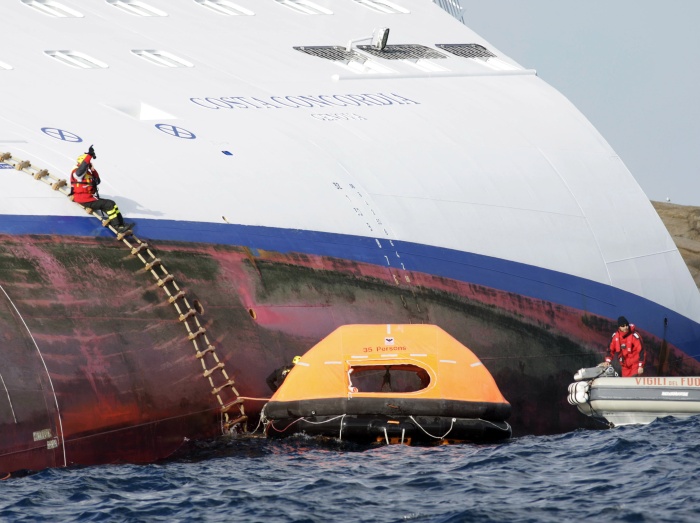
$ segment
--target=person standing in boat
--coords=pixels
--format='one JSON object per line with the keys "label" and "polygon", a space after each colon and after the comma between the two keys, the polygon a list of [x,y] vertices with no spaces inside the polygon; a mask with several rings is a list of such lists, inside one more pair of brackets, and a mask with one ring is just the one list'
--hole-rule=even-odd
{"label": "person standing in boat", "polygon": [[621,363],[621,371],[623,377],[632,377],[643,374],[646,354],[641,337],[636,331],[634,324],[630,324],[624,316],[618,318],[618,330],[613,334],[608,353],[605,359],[604,366],[609,366],[615,357],[618,357]]}
{"label": "person standing in boat", "polygon": [[71,193],[73,201],[87,208],[102,211],[107,217],[108,222],[116,221],[115,229],[119,233],[127,232],[134,225],[125,223],[123,217],[116,204],[113,200],[102,198],[99,197],[97,187],[100,183],[100,176],[92,164],[92,160],[97,158],[93,146],[91,145],[87,153],[80,155],[77,159],[75,168],[71,171]]}
{"label": "person standing in boat", "polygon": [[292,361],[292,365],[286,365],[276,369],[265,379],[270,389],[274,392],[276,392],[283,382],[288,374],[301,359],[301,356],[295,356]]}

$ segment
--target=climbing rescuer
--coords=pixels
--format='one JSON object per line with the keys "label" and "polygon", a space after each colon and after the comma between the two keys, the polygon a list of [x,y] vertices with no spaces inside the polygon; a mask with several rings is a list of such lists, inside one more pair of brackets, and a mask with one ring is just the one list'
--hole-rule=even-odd
{"label": "climbing rescuer", "polygon": [[301,359],[301,356],[295,356],[292,361],[292,365],[286,365],[274,370],[266,379],[267,384],[273,392],[276,392],[281,385],[288,374]]}
{"label": "climbing rescuer", "polygon": [[618,357],[621,363],[622,377],[632,377],[643,374],[646,355],[640,335],[636,332],[634,324],[630,324],[624,316],[618,317],[618,329],[613,335],[605,361],[602,365],[606,367],[610,365],[614,357]]}
{"label": "climbing rescuer", "polygon": [[119,234],[127,231],[132,228],[134,224],[130,223],[125,223],[123,217],[116,204],[113,200],[100,198],[98,192],[97,187],[101,181],[98,173],[92,164],[92,160],[96,159],[96,155],[92,145],[90,145],[88,152],[79,156],[75,167],[71,173],[71,194],[75,202],[87,208],[101,211],[107,216],[108,224],[116,219],[117,226],[115,228]]}

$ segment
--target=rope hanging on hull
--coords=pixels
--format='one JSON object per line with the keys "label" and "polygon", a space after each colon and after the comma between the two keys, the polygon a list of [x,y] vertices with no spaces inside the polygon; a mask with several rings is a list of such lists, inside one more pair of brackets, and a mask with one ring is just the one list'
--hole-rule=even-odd
{"label": "rope hanging on hull", "polygon": [[[161,259],[157,258],[148,243],[135,236],[131,230],[120,232],[97,213],[76,203],[89,215],[101,221],[102,225],[115,234],[117,239],[130,249],[130,254],[138,258],[144,265],[144,271],[151,274],[157,285],[167,294],[167,302],[174,307],[179,323],[185,327],[187,340],[192,342],[196,358],[201,362],[203,377],[208,380],[213,394],[216,396],[222,418],[222,432],[229,432],[237,425],[242,425],[244,431],[247,430],[247,418],[244,407],[244,401],[235,387],[235,382],[228,374],[223,363],[219,358],[214,347],[207,336],[207,330],[200,320],[198,308],[191,303],[186,294],[178,285],[173,275],[166,269]],[[0,161],[11,165],[17,170],[31,175],[35,180],[43,182],[72,200],[70,193],[70,185],[67,181],[52,174],[48,170],[35,168],[29,161],[15,158],[8,152],[0,153]]]}

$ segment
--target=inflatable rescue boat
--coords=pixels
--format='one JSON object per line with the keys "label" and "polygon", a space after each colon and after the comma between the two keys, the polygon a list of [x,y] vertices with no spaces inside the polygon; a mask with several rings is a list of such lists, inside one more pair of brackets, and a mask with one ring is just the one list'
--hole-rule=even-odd
{"label": "inflatable rescue boat", "polygon": [[511,412],[511,406],[501,393],[492,376],[479,359],[467,348],[436,325],[346,325],[337,329],[302,356],[262,411],[267,437],[283,437],[302,432],[309,435],[330,437],[362,443],[382,442],[386,443],[421,444],[452,442],[493,442],[511,437],[511,427],[506,421]]}
{"label": "inflatable rescue boat", "polygon": [[612,367],[593,367],[580,369],[574,376],[575,382],[569,385],[568,401],[584,414],[601,421],[612,427],[630,424],[647,424],[658,418],[669,416],[682,418],[700,414],[700,376],[674,377],[619,377]]}

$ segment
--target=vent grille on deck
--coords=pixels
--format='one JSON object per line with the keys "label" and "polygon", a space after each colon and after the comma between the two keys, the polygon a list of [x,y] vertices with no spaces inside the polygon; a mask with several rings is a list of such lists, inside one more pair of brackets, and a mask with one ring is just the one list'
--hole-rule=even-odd
{"label": "vent grille on deck", "polygon": [[255,14],[253,11],[242,7],[227,0],[195,0],[196,3],[213,11],[219,14],[229,16],[251,16]]}
{"label": "vent grille on deck", "polygon": [[297,46],[294,49],[316,57],[322,58],[333,61],[350,62],[348,61],[362,62],[367,59],[354,51],[346,51],[345,47],[337,46]]}
{"label": "vent grille on deck", "polygon": [[167,13],[153,7],[137,0],[107,0],[107,3],[123,11],[132,15],[145,17],[156,16],[162,17],[167,16]]}
{"label": "vent grille on deck", "polygon": [[497,56],[484,47],[478,44],[436,44],[437,47],[457,56],[467,58],[490,58]]}
{"label": "vent grille on deck", "polygon": [[46,15],[56,17],[64,17],[68,18],[70,17],[81,18],[85,15],[77,11],[59,3],[51,0],[21,0],[23,4],[24,4]]}
{"label": "vent grille on deck", "polygon": [[49,51],[45,51],[45,54],[64,64],[74,68],[87,69],[96,69],[107,68],[108,65],[84,53],[70,50],[51,50]]}
{"label": "vent grille on deck", "polygon": [[[441,59],[448,58],[441,53],[426,46],[414,44],[406,45],[387,45],[384,50],[379,50],[369,45],[358,45],[357,49],[380,58],[392,60]],[[339,46],[297,46],[293,48],[313,56],[333,61],[362,61],[366,59],[354,51],[346,51],[345,47]],[[457,56],[467,58],[492,58],[497,56],[479,44],[436,44],[437,47]]]}
{"label": "vent grille on deck", "polygon": [[372,46],[368,45],[359,45],[357,48],[374,56],[391,60],[431,59],[443,59],[447,57],[439,52],[426,46],[420,45],[409,44],[407,45],[387,45],[383,50],[379,50]]}
{"label": "vent grille on deck", "polygon": [[332,11],[324,7],[314,3],[309,0],[275,0],[276,2],[302,14],[309,15],[333,15]]}
{"label": "vent grille on deck", "polygon": [[403,7],[388,0],[354,0],[358,3],[374,11],[387,14],[407,14],[411,11]]}
{"label": "vent grille on deck", "polygon": [[160,50],[131,50],[132,53],[141,58],[158,66],[174,68],[177,67],[194,67],[193,64],[171,53]]}

